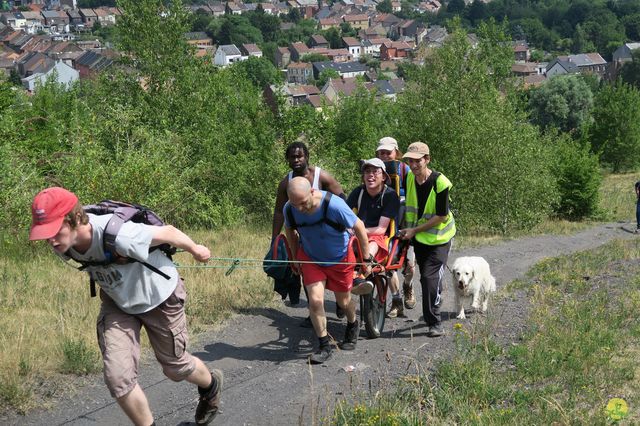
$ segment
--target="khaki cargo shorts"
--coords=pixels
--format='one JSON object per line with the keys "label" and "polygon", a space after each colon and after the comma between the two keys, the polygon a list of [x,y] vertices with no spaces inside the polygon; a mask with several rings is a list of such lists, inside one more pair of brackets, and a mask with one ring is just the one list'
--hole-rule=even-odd
{"label": "khaki cargo shorts", "polygon": [[137,384],[140,349],[140,330],[144,327],[156,357],[163,369],[164,374],[173,381],[181,381],[191,374],[195,369],[194,357],[186,351],[188,340],[184,307],[186,293],[183,280],[179,279],[178,285],[172,295],[159,306],[148,312],[136,315],[128,314],[119,309],[110,297],[100,290],[100,296],[102,303],[97,322],[97,334],[104,365],[104,380],[112,396],[118,398],[128,394]]}

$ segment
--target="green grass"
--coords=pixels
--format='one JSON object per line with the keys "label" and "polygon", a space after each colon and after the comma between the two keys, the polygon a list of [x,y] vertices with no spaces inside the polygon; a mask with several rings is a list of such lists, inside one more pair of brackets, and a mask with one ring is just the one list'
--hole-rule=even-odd
{"label": "green grass", "polygon": [[[439,424],[481,424],[485,425],[522,424],[612,424],[604,410],[610,397],[622,397],[631,408],[640,404],[637,381],[637,360],[640,332],[640,321],[637,314],[640,309],[640,242],[634,241],[616,241],[596,250],[545,261],[536,266],[526,279],[513,284],[509,291],[526,291],[531,300],[532,309],[528,318],[529,329],[521,341],[502,346],[493,339],[491,318],[474,328],[467,329],[461,325],[454,326],[456,352],[437,364],[435,372],[400,381],[393,390],[361,403],[341,402],[330,422],[342,425],[361,424],[406,425]],[[635,423],[640,420],[637,409],[624,420]]]}

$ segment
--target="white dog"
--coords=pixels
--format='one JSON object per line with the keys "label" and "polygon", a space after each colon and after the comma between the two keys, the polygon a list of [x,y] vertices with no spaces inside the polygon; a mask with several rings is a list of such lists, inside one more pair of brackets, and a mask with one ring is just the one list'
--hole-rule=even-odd
{"label": "white dog", "polygon": [[[485,259],[481,257],[471,256],[473,257],[461,257],[456,260],[451,268],[455,290],[455,300],[458,313],[457,319],[466,319],[463,303],[463,299],[472,296],[472,307],[474,311],[486,312],[488,307],[488,301],[490,294],[496,291],[496,286],[495,279],[491,274],[489,265]],[[479,307],[482,302],[482,308]]]}

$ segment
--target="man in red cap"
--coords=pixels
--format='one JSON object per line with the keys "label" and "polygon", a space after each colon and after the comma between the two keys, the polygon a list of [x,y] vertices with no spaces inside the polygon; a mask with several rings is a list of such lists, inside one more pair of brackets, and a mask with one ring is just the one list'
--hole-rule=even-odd
{"label": "man in red cap", "polygon": [[[126,221],[117,234],[115,243],[116,253],[128,262],[109,263],[104,251],[103,240],[104,230],[112,215],[94,215],[86,213],[75,194],[63,188],[53,186],[38,193],[33,201],[30,240],[46,240],[58,256],[93,263],[85,269],[100,287],[101,308],[97,325],[99,343],[103,358],[105,382],[111,394],[134,424],[144,426],[155,424],[146,396],[137,381],[140,347],[140,328],[144,326],[152,347],[165,375],[174,381],[186,380],[197,385],[200,397],[195,416],[196,424],[209,424],[218,411],[224,376],[220,370],[209,370],[201,360],[185,351],[188,339],[184,306],[186,295],[184,284],[171,260],[163,251],[149,249],[162,244],[168,244],[190,253],[197,261],[206,262],[210,256],[209,248],[195,243],[189,236],[172,226],[154,226]],[[160,270],[166,277],[150,271],[143,262]]]}

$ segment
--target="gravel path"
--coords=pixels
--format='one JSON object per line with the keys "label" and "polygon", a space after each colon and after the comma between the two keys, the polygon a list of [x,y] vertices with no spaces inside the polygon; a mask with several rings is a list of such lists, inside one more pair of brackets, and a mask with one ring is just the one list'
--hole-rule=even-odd
{"label": "gravel path", "polygon": [[[214,425],[277,425],[316,424],[330,415],[332,403],[340,397],[363,398],[381,388],[388,388],[398,376],[430,368],[439,357],[445,356],[453,350],[452,326],[454,322],[452,290],[447,289],[444,295],[443,316],[447,336],[435,339],[426,337],[426,328],[420,319],[421,311],[419,288],[417,284],[418,302],[414,310],[406,310],[407,318],[387,319],[382,338],[368,341],[362,328],[357,350],[353,352],[334,351],[334,356],[326,365],[310,367],[305,361],[315,341],[311,330],[298,327],[299,321],[307,315],[307,306],[258,309],[235,316],[219,331],[200,337],[190,350],[209,365],[224,370],[225,376],[222,409]],[[593,248],[617,238],[635,238],[633,234],[623,231],[620,224],[605,224],[568,236],[543,236],[520,239],[493,246],[454,251],[448,263],[463,255],[480,255],[487,259],[498,282],[498,293],[505,284],[524,275],[529,268],[541,259]],[[33,412],[26,416],[0,415],[0,425],[128,425],[128,421],[106,390],[100,374],[87,380],[75,397],[59,401],[54,409]],[[192,384],[174,383],[165,378],[154,360],[143,362],[140,381],[150,401],[158,425],[192,425],[197,395]],[[498,298],[490,313],[498,318],[494,332],[499,339],[516,339],[525,327],[527,299],[518,295]],[[344,325],[332,314],[336,305],[330,300],[326,305],[329,313],[329,333],[341,339]],[[355,367],[355,371],[345,372],[347,366]],[[447,275],[447,287],[451,280]]]}

